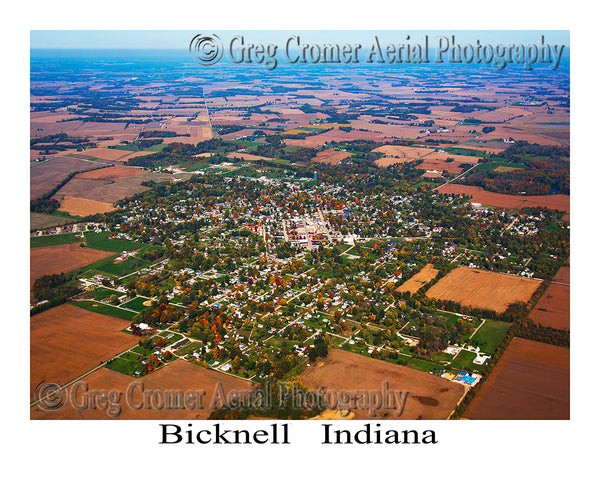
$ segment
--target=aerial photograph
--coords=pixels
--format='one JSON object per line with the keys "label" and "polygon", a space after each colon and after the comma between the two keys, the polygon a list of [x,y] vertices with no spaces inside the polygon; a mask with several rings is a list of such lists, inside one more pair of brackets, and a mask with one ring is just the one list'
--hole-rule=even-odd
{"label": "aerial photograph", "polygon": [[[516,31],[173,31],[179,49],[147,41],[145,49],[124,42],[128,36],[153,36],[153,32],[32,30],[29,66],[30,333],[29,408],[30,420],[323,420],[379,421],[390,420],[567,420],[571,418],[570,317],[570,35],[568,30]],[[93,42],[100,34],[111,41],[102,49]]]}

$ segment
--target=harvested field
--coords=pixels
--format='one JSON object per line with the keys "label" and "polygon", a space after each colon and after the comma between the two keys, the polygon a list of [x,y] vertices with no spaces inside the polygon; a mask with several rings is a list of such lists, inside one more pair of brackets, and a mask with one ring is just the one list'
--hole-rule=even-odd
{"label": "harvested field", "polygon": [[88,172],[81,173],[76,175],[76,178],[100,180],[116,180],[130,177],[142,174],[144,170],[138,167],[114,166]]}
{"label": "harvested field", "polygon": [[[300,377],[304,384],[314,390],[324,387],[326,391],[363,391],[382,390],[384,382],[388,382],[390,390],[409,392],[401,419],[447,419],[465,392],[465,386],[427,373],[338,349],[331,349],[325,361],[305,370]],[[356,420],[374,419],[369,416],[369,412],[363,409],[352,409]],[[383,418],[386,413],[390,414],[386,418],[395,419],[395,410],[379,410],[376,414],[376,418]]]}
{"label": "harvested field", "polygon": [[434,278],[435,278],[439,271],[434,268],[432,264],[426,264],[419,272],[406,281],[399,287],[395,290],[398,292],[410,292],[411,295],[415,293],[422,287]]}
{"label": "harvested field", "polygon": [[[243,393],[251,390],[252,382],[197,366],[183,360],[176,360],[139,380],[103,367],[83,379],[89,386],[90,390],[116,391],[122,392],[120,405],[122,410],[116,419],[131,420],[143,419],[148,420],[206,420],[212,411],[211,405],[215,399],[216,388],[221,384],[227,397],[233,391]],[[150,408],[135,409],[130,406],[126,398],[128,388],[132,388],[132,398],[134,405],[139,405],[142,400],[139,387],[133,387],[134,382],[143,382],[144,391],[164,392],[166,397],[169,391],[182,392],[206,392],[203,396],[195,393],[194,397],[200,401],[187,404],[188,408],[161,408],[156,404],[152,404]],[[77,410],[68,402],[61,410],[53,412],[45,412],[36,406],[30,409],[31,419],[111,419],[107,412],[97,409]]]}
{"label": "harvested field", "polygon": [[68,176],[72,172],[90,170],[106,164],[80,158],[82,157],[73,154],[60,156],[36,165],[32,166],[30,170],[30,199],[35,199],[49,192]]}
{"label": "harvested field", "polygon": [[131,154],[131,151],[118,149],[104,148],[93,148],[86,150],[86,154],[92,157],[103,160],[112,161],[119,161],[130,154]]}
{"label": "harvested field", "polygon": [[558,282],[563,283],[570,284],[570,267],[566,266],[560,268],[556,274],[553,279],[553,282]]}
{"label": "harvested field", "polygon": [[464,413],[464,417],[470,419],[493,419],[514,420],[527,419],[535,420],[570,419],[570,349],[518,338],[514,338],[494,369]]}
{"label": "harvested field", "polygon": [[120,332],[130,324],[126,321],[84,310],[69,304],[64,304],[33,316],[30,320],[30,394],[32,398],[36,386],[41,382],[55,382],[66,383],[112,357],[137,343],[136,337]]}
{"label": "harvested field", "polygon": [[360,139],[373,140],[381,140],[385,138],[385,135],[379,133],[354,130],[348,132],[338,129],[334,129],[323,133],[306,137],[305,139],[286,139],[284,144],[311,148],[315,148],[334,141],[338,142],[358,140]]}
{"label": "harvested field", "polygon": [[70,217],[62,217],[32,212],[30,214],[30,229],[38,229],[52,226],[61,225],[70,221]]}
{"label": "harvested field", "polygon": [[412,160],[422,157],[435,151],[430,148],[420,148],[408,146],[394,145],[383,145],[372,150],[372,152],[380,153],[384,153],[388,157],[393,157],[404,158]]}
{"label": "harvested field", "polygon": [[503,123],[518,117],[531,115],[532,113],[522,108],[516,107],[502,107],[495,110],[475,113],[470,115],[473,119],[474,118],[478,119],[484,122],[499,123]]}
{"label": "harvested field", "polygon": [[348,152],[331,149],[327,149],[319,152],[312,160],[319,163],[330,164],[334,164],[339,163],[349,157],[353,155]]}
{"label": "harvested field", "polygon": [[114,253],[87,248],[81,248],[79,243],[52,246],[35,248],[30,248],[30,288],[34,281],[44,275],[66,273],[111,256]]}
{"label": "harvested field", "polygon": [[523,170],[523,169],[516,167],[502,166],[498,166],[492,171],[496,172],[500,172],[501,173],[514,171],[519,170]]}
{"label": "harvested field", "polygon": [[554,195],[532,196],[509,195],[486,191],[482,187],[465,185],[452,184],[448,184],[435,189],[441,193],[452,194],[462,194],[472,196],[471,202],[481,203],[487,205],[511,209],[519,209],[527,207],[544,206],[551,209],[563,210],[570,214],[570,196],[561,194]]}
{"label": "harvested field", "polygon": [[453,270],[441,279],[425,293],[429,297],[456,302],[471,308],[480,308],[492,310],[498,313],[503,313],[510,304],[521,301],[526,303],[543,281],[464,267],[460,267]]}
{"label": "harvested field", "polygon": [[427,178],[438,178],[442,176],[442,172],[438,171],[427,171],[420,177]]}
{"label": "harvested field", "polygon": [[94,200],[66,195],[61,199],[59,211],[64,211],[72,215],[83,217],[99,213],[104,213],[112,211],[115,209],[112,203],[102,202]]}
{"label": "harvested field", "polygon": [[[140,185],[147,180],[152,180],[158,182],[166,181],[176,178],[189,178],[192,174],[178,174],[177,177],[164,173],[146,172],[140,171],[140,173],[133,176],[124,177],[114,180],[110,180],[86,178],[73,178],[56,193],[57,197],[61,195],[93,200],[110,204],[114,203],[119,200],[135,194],[147,191],[150,187]],[[97,208],[105,208],[105,205],[98,205]],[[131,167],[115,167],[118,168],[133,168]]]}
{"label": "harvested field", "polygon": [[528,318],[536,323],[540,323],[545,326],[563,330],[570,330],[570,286],[552,283],[547,289],[544,294],[530,313]]}
{"label": "harvested field", "polygon": [[264,160],[271,161],[274,159],[267,157],[254,155],[240,152],[231,152],[227,154],[227,158],[234,159],[238,159],[254,161],[259,161]]}

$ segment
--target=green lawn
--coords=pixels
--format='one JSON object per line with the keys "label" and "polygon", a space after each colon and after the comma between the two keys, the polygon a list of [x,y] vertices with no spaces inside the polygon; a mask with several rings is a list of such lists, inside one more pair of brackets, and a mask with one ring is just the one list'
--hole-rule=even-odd
{"label": "green lawn", "polygon": [[437,362],[448,362],[452,361],[453,357],[453,355],[447,353],[441,352],[437,352],[433,354],[432,354],[430,358],[432,361]]}
{"label": "green lawn", "polygon": [[131,322],[136,313],[121,309],[113,306],[95,302],[91,301],[76,301],[72,302],[69,302],[73,305],[84,309],[93,312],[122,319]]}
{"label": "green lawn", "polygon": [[151,264],[150,262],[134,257],[129,257],[122,262],[114,263],[114,256],[102,262],[98,262],[94,264],[94,268],[102,272],[118,276],[124,276],[146,267]]}
{"label": "green lawn", "polygon": [[30,237],[30,248],[35,248],[40,247],[60,245],[82,242],[84,239],[77,238],[75,233],[67,233],[65,234],[50,235],[38,236],[34,236]]}
{"label": "green lawn", "polygon": [[85,232],[86,243],[89,248],[118,253],[125,251],[131,251],[139,248],[144,245],[138,242],[121,239],[114,239],[108,238],[109,233],[105,232],[98,233],[94,232]]}
{"label": "green lawn", "polygon": [[409,358],[407,367],[425,372],[429,372],[433,370],[441,370],[440,365],[423,360],[414,358]]}
{"label": "green lawn", "polygon": [[452,367],[461,370],[472,370],[475,368],[479,367],[479,365],[474,364],[473,361],[477,356],[477,354],[473,352],[462,350],[456,357],[451,364]]}
{"label": "green lawn", "polygon": [[137,297],[127,302],[122,304],[123,307],[138,311],[138,312],[150,307],[148,307],[143,305],[143,303],[147,301],[148,299],[140,297]]}
{"label": "green lawn", "polygon": [[121,297],[122,293],[104,288],[98,288],[94,293],[94,299],[97,300],[102,300],[110,297],[111,295],[116,294],[116,295]]}
{"label": "green lawn", "polygon": [[507,332],[511,325],[510,323],[488,320],[485,323],[469,341],[472,346],[479,346],[482,352],[492,355],[505,337]]}
{"label": "green lawn", "polygon": [[141,364],[137,361],[133,361],[120,357],[118,357],[111,362],[106,365],[106,368],[127,375],[131,375],[138,369]]}

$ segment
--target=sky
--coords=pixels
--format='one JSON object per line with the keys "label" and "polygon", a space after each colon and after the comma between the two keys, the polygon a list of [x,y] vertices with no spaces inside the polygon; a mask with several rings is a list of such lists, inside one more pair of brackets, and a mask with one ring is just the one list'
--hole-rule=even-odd
{"label": "sky", "polygon": [[493,44],[536,43],[540,41],[540,36],[544,34],[546,43],[570,45],[569,30],[516,30],[512,31],[488,30],[484,31],[464,30],[436,30],[424,31],[396,30],[368,30],[351,31],[335,30],[331,31],[317,30],[312,31],[294,30],[245,31],[241,30],[193,31],[178,30],[174,31],[162,30],[149,31],[145,30],[30,30],[30,48],[69,49],[187,49],[192,38],[199,33],[216,33],[226,40],[236,35],[242,35],[250,42],[264,42],[282,44],[292,35],[299,35],[309,42],[335,41],[337,43],[371,43],[375,34],[382,40],[397,43],[405,42],[407,34],[414,40],[419,41],[426,34],[432,39],[437,36],[449,36],[453,34],[462,42],[474,42],[478,39],[482,42]]}

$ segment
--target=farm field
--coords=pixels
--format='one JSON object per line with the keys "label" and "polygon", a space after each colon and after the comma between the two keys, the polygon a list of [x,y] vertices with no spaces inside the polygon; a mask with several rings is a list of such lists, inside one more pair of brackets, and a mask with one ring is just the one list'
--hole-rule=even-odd
{"label": "farm field", "polygon": [[395,290],[401,293],[406,292],[410,292],[412,296],[412,294],[416,293],[419,289],[425,285],[434,278],[435,278],[439,271],[434,268],[432,264],[426,264],[419,272],[406,281]]}
{"label": "farm field", "polygon": [[521,301],[527,302],[542,282],[542,281],[464,267],[460,267],[453,270],[441,279],[425,293],[429,297],[456,302],[471,308],[480,308],[492,310],[498,313],[503,313],[510,304]]}
{"label": "farm field", "polygon": [[74,176],[77,178],[100,180],[112,180],[112,181],[142,174],[144,170],[138,167],[116,166],[81,173]]}
{"label": "farm field", "polygon": [[380,167],[385,167],[399,163],[405,163],[413,161],[435,151],[433,149],[394,145],[383,145],[372,150],[372,152],[378,153],[382,153],[386,156],[380,158],[375,161],[375,164]]}
{"label": "farm field", "polygon": [[353,155],[349,152],[336,150],[334,149],[327,149],[317,153],[317,155],[311,160],[319,163],[330,164],[334,164],[338,163]]}
{"label": "farm field", "polygon": [[35,280],[45,275],[65,273],[75,270],[113,255],[112,253],[88,248],[81,248],[79,243],[68,244],[42,247],[30,249],[30,288]]}
{"label": "farm field", "polygon": [[570,353],[569,349],[518,338],[514,338],[487,380],[468,407],[463,416],[470,419],[570,419],[570,400]]}
{"label": "farm field", "polygon": [[30,199],[32,200],[41,196],[49,192],[54,188],[71,173],[77,171],[91,170],[106,165],[102,162],[97,162],[90,160],[85,160],[90,156],[81,156],[74,154],[58,156],[50,160],[35,165],[30,168]]}
{"label": "farm field", "polygon": [[59,210],[66,212],[70,215],[82,217],[99,213],[106,213],[114,210],[115,209],[112,203],[103,202],[90,199],[66,195],[60,200],[60,205]]}
{"label": "farm field", "polygon": [[[252,382],[194,365],[183,360],[176,360],[143,378],[144,389],[163,392],[174,391],[189,392],[204,392],[201,404],[197,404],[197,408],[173,409],[143,408],[137,409],[131,408],[125,398],[127,390],[134,379],[124,374],[104,368],[99,369],[83,379],[88,384],[90,389],[122,392],[120,405],[122,410],[116,419],[131,420],[200,420],[207,419],[211,412],[216,388],[221,384],[226,396],[233,391],[242,393],[251,390]],[[106,411],[89,409],[78,411],[69,402],[60,411],[46,412],[35,406],[31,408],[30,413],[32,419],[111,419]],[[134,390],[133,402],[142,402],[141,398],[136,395],[139,390]]]}
{"label": "farm field", "polygon": [[441,193],[452,194],[462,194],[472,196],[471,202],[481,203],[487,205],[511,209],[519,209],[527,207],[545,206],[546,208],[561,210],[570,213],[570,196],[561,194],[553,195],[529,196],[509,195],[486,191],[482,187],[465,185],[451,184],[447,184],[436,189]]}
{"label": "farm field", "polygon": [[53,226],[57,226],[62,225],[70,221],[75,219],[75,217],[65,216],[67,215],[52,215],[33,212],[30,212],[30,229],[35,230]]}
{"label": "farm field", "polygon": [[143,172],[134,176],[121,177],[114,180],[106,179],[82,178],[77,177],[73,178],[57,192],[56,197],[69,196],[88,199],[111,204],[123,198],[146,191],[149,187],[141,185],[144,181],[151,180],[157,182],[167,181],[176,178],[189,178],[191,174],[179,173],[176,177],[168,174],[151,172]]}
{"label": "farm field", "polygon": [[32,398],[36,386],[41,382],[56,382],[65,383],[75,378],[136,343],[136,338],[120,332],[129,324],[125,321],[90,312],[68,304],[64,304],[33,316],[30,320],[30,394]]}
{"label": "farm field", "polygon": [[570,284],[570,267],[566,266],[562,266],[558,271],[554,277],[553,280],[555,282]]}
{"label": "farm field", "polygon": [[264,160],[271,161],[274,159],[267,157],[261,156],[240,152],[230,152],[227,154],[227,158],[234,159],[239,159],[253,161],[259,161]]}
{"label": "farm field", "polygon": [[545,326],[563,330],[570,330],[570,286],[551,283],[534,308],[530,313],[528,318],[536,323],[540,323]]}
{"label": "farm field", "polygon": [[[448,417],[464,393],[464,386],[427,373],[338,349],[330,349],[326,360],[306,369],[300,377],[304,384],[314,390],[324,387],[325,389],[339,392],[343,390],[381,390],[383,382],[389,382],[389,389],[393,390],[409,392],[401,419],[444,419]],[[353,410],[356,419],[364,420],[370,418],[365,410]],[[384,410],[380,410],[377,414],[377,418],[383,418]],[[393,412],[388,411],[390,420],[394,418]]]}

